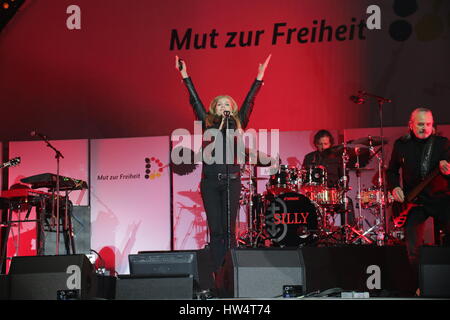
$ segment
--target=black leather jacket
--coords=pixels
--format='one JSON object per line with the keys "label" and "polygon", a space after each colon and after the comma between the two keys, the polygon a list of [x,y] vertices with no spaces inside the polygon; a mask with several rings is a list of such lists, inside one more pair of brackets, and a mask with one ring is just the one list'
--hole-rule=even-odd
{"label": "black leather jacket", "polygon": [[[395,142],[387,172],[387,180],[390,191],[396,187],[401,186],[400,181],[400,169],[402,169],[402,175],[403,189],[406,195],[410,192],[435,169],[439,167],[440,160],[449,160],[449,140],[441,136],[432,136],[427,139],[419,139],[415,137],[413,133],[411,133],[398,139]],[[448,197],[450,194],[450,177],[439,174],[419,195],[417,203],[426,202],[437,198]],[[425,147],[431,138],[435,139],[431,148],[431,152],[427,157]]]}
{"label": "black leather jacket", "polygon": [[[242,129],[246,128],[248,124],[250,115],[251,114],[256,96],[262,85],[263,81],[255,80],[252,85],[241,107],[238,112],[238,116],[241,123]],[[189,99],[197,119],[203,122],[203,129],[210,129],[206,127],[206,119],[208,114],[199,96],[196,91],[193,83],[190,77],[183,79],[189,94]],[[203,173],[208,174],[227,173],[227,166],[223,160],[221,164],[211,164],[203,163]],[[233,164],[228,165],[228,173],[237,173],[240,169],[239,165]],[[221,122],[221,117],[218,118],[211,127],[218,129]],[[234,121],[230,121],[229,129],[235,129],[236,125]],[[225,148],[226,143],[222,144]],[[205,149],[205,143],[202,148]],[[224,130],[222,134],[225,134]]]}

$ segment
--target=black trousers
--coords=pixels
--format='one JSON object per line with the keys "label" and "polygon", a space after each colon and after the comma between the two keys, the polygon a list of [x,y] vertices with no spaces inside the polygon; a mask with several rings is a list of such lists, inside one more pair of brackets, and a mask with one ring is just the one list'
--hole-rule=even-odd
{"label": "black trousers", "polygon": [[442,200],[412,208],[409,213],[405,225],[405,235],[406,245],[409,261],[414,271],[416,276],[418,276],[418,271],[420,260],[420,248],[424,242],[424,233],[425,221],[432,216],[434,218],[434,222],[444,234],[443,242],[441,245],[448,247],[450,244],[450,199],[442,199]]}
{"label": "black trousers", "polygon": [[[221,267],[228,249],[228,225],[227,202],[227,182],[226,178],[219,180],[217,176],[212,175],[202,178],[200,186],[202,197],[207,218],[210,236],[210,247],[214,262],[214,267],[216,271]],[[241,182],[239,177],[236,179],[230,179],[230,241],[230,248],[236,247],[236,238],[235,234],[236,226],[236,220],[239,207],[239,201],[241,189]]]}

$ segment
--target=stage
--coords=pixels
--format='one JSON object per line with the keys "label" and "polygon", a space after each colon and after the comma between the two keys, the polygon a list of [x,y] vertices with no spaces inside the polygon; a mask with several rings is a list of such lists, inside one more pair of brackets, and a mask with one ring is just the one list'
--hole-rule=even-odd
{"label": "stage", "polygon": [[[2,0],[0,7],[0,95],[4,111],[0,127],[0,301],[12,304],[63,301],[101,301],[107,306],[161,307],[177,318],[252,316],[272,317],[294,311],[296,316],[308,316],[302,309],[311,306],[314,316],[355,315],[347,309],[321,307],[357,301],[360,306],[440,303],[450,298],[450,249],[445,247],[450,236],[450,155],[446,136],[450,137],[449,1],[355,0],[266,0],[252,1],[230,0],[161,0],[105,1]],[[386,311],[368,307],[361,315]]]}
{"label": "stage", "polygon": [[[423,247],[418,280],[414,275],[408,264],[405,248],[401,246],[342,246],[338,247],[270,248],[240,248],[229,250],[222,269],[212,272],[209,249],[190,251],[147,251],[128,256],[131,273],[114,276],[102,274],[94,268],[85,255],[33,256],[13,258],[9,274],[1,276],[2,300],[91,300],[95,299],[116,300],[212,300],[218,301],[265,300],[321,301],[372,300],[437,299],[450,297],[450,261],[449,248]],[[420,297],[415,296],[420,287]]]}

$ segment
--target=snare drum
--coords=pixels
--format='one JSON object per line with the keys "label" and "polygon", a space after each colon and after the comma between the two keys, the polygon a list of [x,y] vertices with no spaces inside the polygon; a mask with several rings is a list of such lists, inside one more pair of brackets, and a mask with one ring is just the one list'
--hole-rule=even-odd
{"label": "snare drum", "polygon": [[303,194],[316,203],[323,206],[333,206],[338,205],[343,203],[342,198],[343,200],[343,193],[341,189],[333,188],[329,188],[321,186],[302,186],[301,190],[302,194]]}

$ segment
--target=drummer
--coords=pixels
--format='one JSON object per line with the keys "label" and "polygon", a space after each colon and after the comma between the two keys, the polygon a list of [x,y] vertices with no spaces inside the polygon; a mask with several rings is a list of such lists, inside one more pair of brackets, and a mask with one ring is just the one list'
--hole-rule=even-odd
{"label": "drummer", "polygon": [[342,161],[341,157],[332,152],[330,152],[330,148],[334,145],[334,139],[331,133],[327,130],[322,129],[317,132],[314,137],[314,144],[317,150],[309,153],[305,155],[303,162],[303,169],[309,169],[313,167],[322,166],[326,168],[327,174],[327,187],[338,187],[339,178],[343,176],[342,171]]}
{"label": "drummer", "polygon": [[[328,130],[322,129],[317,132],[314,136],[314,140],[313,140],[316,150],[305,155],[303,162],[303,169],[308,170],[315,167],[320,166],[324,167],[326,169],[327,179],[327,187],[332,188],[340,188],[339,183],[342,176],[343,178],[342,159],[340,154],[333,152],[331,147],[334,145],[334,139],[332,135]],[[348,198],[348,206],[349,208],[348,221],[349,226],[354,224],[354,211],[353,204],[350,198]],[[337,212],[341,213],[341,222],[344,218],[343,211],[344,207],[342,204],[333,209]]]}

